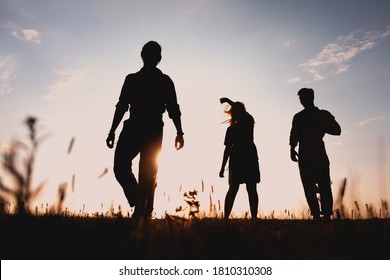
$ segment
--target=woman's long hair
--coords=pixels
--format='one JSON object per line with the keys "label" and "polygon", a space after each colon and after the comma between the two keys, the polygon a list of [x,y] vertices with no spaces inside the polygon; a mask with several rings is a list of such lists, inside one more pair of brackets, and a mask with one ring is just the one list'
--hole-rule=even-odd
{"label": "woman's long hair", "polygon": [[229,119],[223,122],[227,122],[231,125],[230,126],[238,123],[244,118],[249,116],[253,123],[252,123],[254,126],[254,120],[253,118],[246,110],[244,103],[237,101],[232,106],[228,107],[225,108],[224,111],[226,114],[230,115],[230,119]]}

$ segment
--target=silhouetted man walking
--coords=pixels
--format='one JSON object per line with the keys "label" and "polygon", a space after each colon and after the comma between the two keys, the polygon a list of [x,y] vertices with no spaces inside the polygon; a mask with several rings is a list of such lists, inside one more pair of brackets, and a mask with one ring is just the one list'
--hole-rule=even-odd
{"label": "silhouetted man walking", "polygon": [[[172,120],[178,133],[175,139],[175,146],[177,150],[181,149],[184,145],[180,108],[178,104],[174,84],[170,77],[156,67],[161,59],[161,47],[156,41],[150,41],[143,46],[141,53],[144,65],[140,71],[127,75],[123,85],[115,111],[110,131],[106,141],[108,147],[113,149],[115,137],[115,131],[128,109],[131,116],[124,123],[115,151],[114,164],[114,172],[117,180],[123,189],[130,206],[135,206],[133,217],[151,217],[153,210],[154,196],[156,185],[156,177],[158,169],[157,158],[162,146],[163,132],[163,113],[167,110],[169,116]],[[132,171],[132,161],[139,154],[139,166],[138,183]]]}
{"label": "silhouetted man walking", "polygon": [[[333,198],[331,188],[329,161],[323,140],[325,133],[333,135],[340,135],[342,130],[332,114],[325,110],[321,110],[314,105],[314,93],[313,89],[307,88],[303,88],[298,91],[299,100],[305,109],[294,115],[290,135],[290,157],[294,162],[298,162],[301,180],[303,185],[305,196],[312,215],[314,220],[319,220],[322,213],[324,220],[329,220],[333,212]],[[317,198],[317,193],[320,193],[320,203]],[[295,148],[299,144],[299,152],[297,153]]]}

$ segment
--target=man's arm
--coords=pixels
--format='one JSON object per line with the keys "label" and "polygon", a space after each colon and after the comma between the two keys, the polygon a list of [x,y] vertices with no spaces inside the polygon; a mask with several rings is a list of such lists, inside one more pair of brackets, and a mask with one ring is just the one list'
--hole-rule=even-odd
{"label": "man's arm", "polygon": [[297,124],[296,117],[294,116],[290,133],[289,143],[290,147],[290,157],[292,161],[297,162],[298,160],[298,154],[295,149],[298,144],[297,128]]}
{"label": "man's arm", "polygon": [[184,140],[183,136],[184,134],[182,129],[181,118],[180,116],[172,118],[172,119],[175,126],[177,133],[175,140],[175,147],[178,151],[179,150],[184,147]]}
{"label": "man's arm", "polygon": [[295,147],[291,146],[290,147],[290,157],[292,161],[297,162],[298,162],[298,154],[295,149]]}
{"label": "man's arm", "polygon": [[184,140],[183,136],[184,134],[182,129],[181,114],[180,107],[177,101],[177,97],[175,87],[173,82],[168,75],[167,77],[166,75],[167,87],[167,95],[166,106],[168,113],[169,118],[171,118],[173,122],[176,129],[177,134],[175,138],[175,146],[176,150],[180,150],[184,145]]}
{"label": "man's arm", "polygon": [[327,130],[326,132],[331,135],[333,135],[337,136],[341,135],[341,128],[339,124],[335,119],[334,116],[333,118],[330,125]]}
{"label": "man's arm", "polygon": [[119,102],[118,103],[116,106],[116,107],[112,123],[111,128],[107,137],[106,142],[107,145],[110,149],[113,148],[115,139],[115,131],[122,119],[124,115],[128,108],[128,105],[123,104]]}
{"label": "man's arm", "polygon": [[319,125],[323,128],[326,133],[332,135],[337,135],[335,136],[341,135],[341,128],[337,121],[336,121],[334,116],[329,112],[325,110],[321,110],[320,112],[321,113],[316,116],[318,125]]}

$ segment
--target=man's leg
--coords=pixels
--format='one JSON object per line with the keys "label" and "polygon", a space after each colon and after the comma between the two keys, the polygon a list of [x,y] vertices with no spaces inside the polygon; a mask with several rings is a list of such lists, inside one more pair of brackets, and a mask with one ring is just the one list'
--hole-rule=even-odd
{"label": "man's leg", "polygon": [[318,184],[320,193],[321,209],[324,216],[324,219],[329,219],[330,217],[333,213],[333,197],[331,188],[330,177],[329,165],[324,165],[320,171],[319,176],[319,182]]}
{"label": "man's leg", "polygon": [[136,205],[138,200],[138,184],[136,179],[132,171],[132,160],[136,157],[139,152],[138,145],[130,140],[123,131],[120,136],[116,147],[114,159],[114,173],[117,180],[123,189],[125,195],[131,207]]}
{"label": "man's leg", "polygon": [[154,208],[154,197],[155,191],[157,184],[158,160],[158,156],[161,150],[162,142],[162,131],[158,131],[153,135],[146,140],[142,147],[140,155],[139,168],[140,204],[136,206],[136,210],[137,214],[143,216],[147,218],[151,216]]}
{"label": "man's leg", "polygon": [[309,166],[303,162],[299,162],[299,167],[301,180],[304,190],[305,197],[312,215],[315,220],[320,218],[320,214],[319,203],[317,198],[316,189],[316,184],[314,179],[313,181],[313,175],[311,171]]}

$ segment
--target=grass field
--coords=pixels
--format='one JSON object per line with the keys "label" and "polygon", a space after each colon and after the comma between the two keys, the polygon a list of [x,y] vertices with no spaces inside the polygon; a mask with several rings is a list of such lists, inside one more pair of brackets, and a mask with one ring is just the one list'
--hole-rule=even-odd
{"label": "grass field", "polygon": [[334,220],[316,223],[309,220],[295,220],[261,219],[254,221],[247,219],[232,219],[227,221],[222,219],[185,219],[170,217],[137,222],[129,218],[85,217],[69,217],[56,215],[30,216],[3,215],[0,219],[1,249],[1,259],[87,259],[116,260],[125,259],[204,260],[264,259],[277,260],[293,259],[298,260],[326,260],[330,259],[341,260],[364,260],[387,259],[390,246],[390,219]]}
{"label": "grass field", "polygon": [[[217,207],[210,202],[210,213],[200,213],[196,190],[183,194],[188,207],[176,210],[185,216],[166,215],[162,217],[145,221],[136,221],[121,213],[120,208],[117,213],[112,209],[105,214],[85,215],[83,210],[75,214],[69,213],[63,204],[66,193],[66,185],[60,185],[58,189],[58,201],[53,205],[33,210],[28,207],[43,188],[43,183],[33,188],[32,181],[36,152],[42,138],[36,135],[36,119],[32,117],[26,119],[26,124],[29,130],[30,149],[28,149],[21,166],[17,165],[22,147],[29,147],[17,142],[12,143],[1,155],[3,171],[12,179],[13,185],[8,185],[0,179],[0,229],[1,259],[30,260],[73,259],[110,260],[131,259],[144,260],[149,259],[172,260],[244,260],[249,259],[292,260],[344,260],[365,260],[388,259],[387,255],[390,249],[390,218],[387,200],[382,200],[376,207],[366,204],[363,208],[355,201],[354,209],[346,210],[344,196],[347,183],[345,179],[336,198],[334,220],[327,222],[313,222],[303,213],[302,217],[297,217],[287,211],[281,219],[274,213],[252,221],[245,216],[237,219],[223,220],[217,211]],[[13,209],[10,205],[10,200],[15,201]]]}

